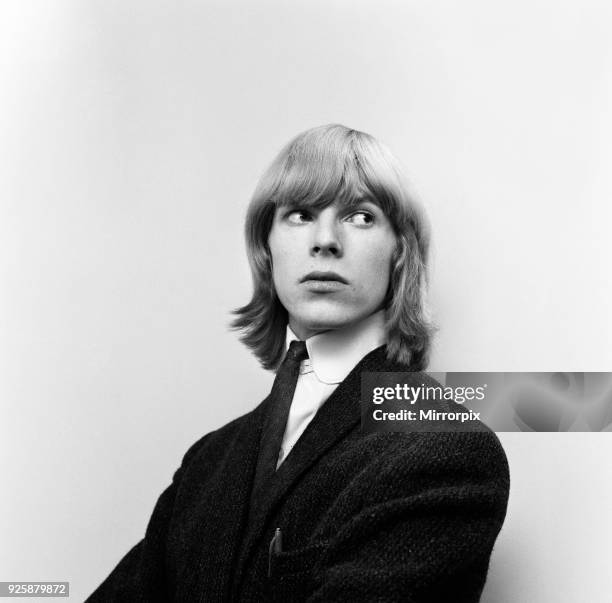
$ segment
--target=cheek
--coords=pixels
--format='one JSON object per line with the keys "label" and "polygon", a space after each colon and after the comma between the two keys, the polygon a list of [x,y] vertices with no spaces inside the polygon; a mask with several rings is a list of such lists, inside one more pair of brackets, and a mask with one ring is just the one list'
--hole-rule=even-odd
{"label": "cheek", "polygon": [[283,252],[279,252],[277,246],[276,248],[273,242],[270,246],[270,255],[272,262],[272,278],[275,289],[278,295],[285,300],[292,293],[292,285],[297,278],[295,273],[296,263],[293,259],[291,254],[285,248]]}
{"label": "cheek", "polygon": [[295,256],[296,249],[296,237],[281,229],[277,230],[273,229],[268,239],[268,246],[272,260],[273,265],[284,266],[291,264],[290,256]]}
{"label": "cheek", "polygon": [[272,257],[272,272],[273,282],[277,293],[282,293],[286,287],[287,280],[286,269],[285,263],[283,262],[282,257]]}
{"label": "cheek", "polygon": [[282,274],[284,269],[283,262],[284,255],[279,251],[282,247],[282,242],[277,234],[273,231],[268,238],[268,246],[272,267],[272,272],[275,279]]}
{"label": "cheek", "polygon": [[363,284],[375,290],[386,292],[390,277],[392,257],[394,248],[385,241],[378,244],[369,246],[366,256],[362,258],[363,274],[367,276],[367,282]]}

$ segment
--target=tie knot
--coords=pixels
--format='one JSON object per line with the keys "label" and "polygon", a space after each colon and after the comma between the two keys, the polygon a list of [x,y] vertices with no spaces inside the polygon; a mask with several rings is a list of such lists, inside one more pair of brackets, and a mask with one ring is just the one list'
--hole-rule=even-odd
{"label": "tie knot", "polygon": [[290,346],[285,356],[285,360],[289,360],[295,362],[300,362],[308,357],[308,352],[304,341],[293,340],[290,344]]}

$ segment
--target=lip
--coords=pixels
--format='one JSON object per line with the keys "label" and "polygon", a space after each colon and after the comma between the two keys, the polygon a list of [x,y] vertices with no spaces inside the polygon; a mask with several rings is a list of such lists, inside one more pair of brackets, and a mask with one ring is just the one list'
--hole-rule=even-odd
{"label": "lip", "polygon": [[335,282],[344,284],[348,284],[348,281],[338,274],[332,271],[313,271],[304,276],[300,281],[302,283],[308,282],[333,283]]}
{"label": "lip", "polygon": [[310,292],[322,294],[327,293],[332,293],[340,290],[347,286],[338,280],[307,280],[303,282],[303,286]]}

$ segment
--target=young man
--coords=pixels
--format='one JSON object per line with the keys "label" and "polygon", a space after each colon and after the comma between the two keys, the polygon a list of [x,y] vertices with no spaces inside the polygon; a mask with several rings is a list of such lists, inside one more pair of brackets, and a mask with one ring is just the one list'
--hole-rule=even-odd
{"label": "young man", "polygon": [[426,367],[432,331],[424,307],[429,233],[423,213],[410,195],[394,157],[370,135],[333,124],[306,131],[288,143],[262,178],[249,207],[246,226],[247,244],[254,281],[253,299],[238,311],[234,325],[265,368],[278,370],[271,394],[250,413],[209,434],[189,448],[171,484],[158,500],[143,540],[128,553],[89,601],[345,601],[478,602],[486,576],[490,553],[505,516],[509,486],[508,464],[496,436],[486,429],[476,432],[364,434],[360,429],[360,376],[362,372],[413,372],[416,384],[430,379],[419,372]]}

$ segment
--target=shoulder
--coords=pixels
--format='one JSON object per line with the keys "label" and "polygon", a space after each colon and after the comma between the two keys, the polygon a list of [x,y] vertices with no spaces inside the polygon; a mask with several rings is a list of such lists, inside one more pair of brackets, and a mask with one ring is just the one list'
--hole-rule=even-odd
{"label": "shoulder", "polygon": [[377,447],[386,460],[395,459],[399,465],[410,459],[412,465],[419,462],[435,465],[441,463],[446,466],[465,465],[484,468],[491,467],[502,469],[507,473],[508,468],[507,458],[500,441],[496,434],[484,425],[481,431],[444,431],[428,432],[422,431],[377,433],[373,434],[363,434],[360,440],[360,445],[370,447]]}
{"label": "shoulder", "polygon": [[473,432],[451,431],[377,434],[369,437],[386,439],[383,453],[386,461],[392,460],[400,466],[406,464],[434,469],[445,472],[458,471],[465,475],[475,473],[505,476],[509,475],[507,457],[496,434],[487,429],[482,431]]}
{"label": "shoulder", "polygon": [[490,509],[491,513],[502,518],[505,516],[510,488],[510,476],[508,462],[498,437],[492,431],[472,432],[445,432],[400,432],[366,435],[362,437],[360,445],[369,449],[365,454],[368,461],[361,478],[370,483],[369,491],[374,500],[399,499],[415,496],[426,496],[456,504],[452,501],[473,500],[476,507],[483,505]]}
{"label": "shoulder", "polygon": [[[465,475],[478,475],[494,478],[509,486],[509,468],[507,458],[500,441],[496,434],[485,424],[477,420],[465,424],[451,420],[441,420],[436,422],[418,423],[413,431],[377,434],[372,437],[385,439],[384,456],[402,466],[423,467],[441,472],[454,472]],[[434,378],[425,372],[408,372],[392,364],[393,372],[402,372],[402,381],[415,388],[439,388],[444,387]],[[452,416],[467,410],[465,406],[457,403],[452,399],[436,399],[436,401],[421,401],[414,408],[431,409]]]}
{"label": "shoulder", "polygon": [[[459,493],[466,487],[480,489],[487,492],[495,501],[495,505],[505,512],[510,486],[510,475],[507,457],[497,435],[482,422],[474,421],[468,431],[464,425],[451,421],[435,421],[435,431],[423,429],[423,423],[413,429],[383,433],[361,433],[356,444],[361,447],[368,462],[372,481],[392,483],[399,492],[429,483],[444,487],[457,488]],[[362,370],[379,373],[401,373],[401,382],[415,388],[438,388],[443,386],[434,378],[425,372],[410,371],[407,366],[388,361],[382,348],[377,350],[366,362]],[[465,411],[465,407],[451,399],[422,404],[422,408],[430,408],[450,414]]]}

